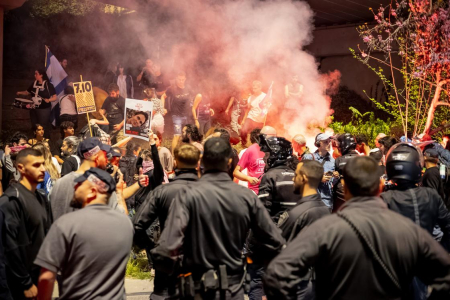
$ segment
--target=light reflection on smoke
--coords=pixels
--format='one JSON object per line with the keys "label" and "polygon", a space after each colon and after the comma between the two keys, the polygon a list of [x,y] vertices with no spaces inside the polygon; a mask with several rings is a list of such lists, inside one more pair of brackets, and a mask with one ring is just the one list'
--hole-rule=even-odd
{"label": "light reflection on smoke", "polygon": [[[288,138],[300,132],[306,135],[314,135],[314,130],[306,131],[311,122],[326,128],[327,118],[331,113],[329,98],[326,94],[331,82],[335,85],[339,82],[339,72],[324,76],[318,73],[316,58],[301,49],[312,41],[312,24],[313,12],[306,3],[297,1],[258,1],[254,0],[228,1],[191,0],[187,1],[171,0],[149,2],[154,9],[154,14],[129,19],[131,24],[137,32],[143,46],[148,50],[148,57],[171,57],[170,61],[166,61],[166,67],[186,70],[192,86],[205,77],[215,83],[216,94],[214,98],[216,107],[224,107],[230,95],[230,86],[236,86],[242,89],[248,88],[248,83],[257,78],[263,82],[263,90],[267,89],[271,81],[275,81],[274,92],[274,104],[269,113],[268,124],[283,130]],[[284,97],[284,85],[290,78],[292,74],[298,74],[299,80],[304,85],[304,94],[300,101],[286,101]]]}

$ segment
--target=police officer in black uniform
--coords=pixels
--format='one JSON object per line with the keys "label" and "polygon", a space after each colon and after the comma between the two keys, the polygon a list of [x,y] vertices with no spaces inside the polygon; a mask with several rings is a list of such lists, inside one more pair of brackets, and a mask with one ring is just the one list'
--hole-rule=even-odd
{"label": "police officer in black uniform", "polygon": [[283,137],[267,137],[261,133],[259,143],[261,152],[268,152],[269,156],[266,163],[266,171],[262,178],[260,183],[258,197],[263,203],[269,212],[273,219],[277,222],[279,215],[289,208],[291,208],[297,204],[298,196],[294,192],[294,184],[293,179],[295,175],[295,170],[299,161],[293,154],[292,144]]}
{"label": "police officer in black uniform", "polygon": [[[287,209],[291,208],[297,204],[298,196],[294,192],[294,185],[292,179],[295,175],[295,169],[298,163],[298,159],[293,156],[292,144],[283,137],[268,137],[264,134],[260,134],[259,141],[260,150],[266,153],[267,158],[265,168],[265,173],[262,178],[260,183],[258,197],[262,202],[268,211],[275,223],[277,223],[279,216]],[[261,299],[264,294],[262,282],[262,276],[264,273],[264,266],[257,263],[250,264],[248,270],[251,277],[249,296],[249,300],[256,300]],[[258,242],[254,240],[251,234],[248,240],[248,249],[253,256],[260,254],[258,253],[252,253],[252,249],[258,249]]]}
{"label": "police officer in black uniform", "polygon": [[348,161],[343,172],[345,203],[337,213],[320,218],[305,229],[269,264],[264,279],[266,295],[269,300],[297,299],[298,285],[302,277],[308,273],[311,267],[315,267],[316,279],[316,299],[362,299],[367,300],[390,299],[414,299],[406,294],[414,275],[418,276],[433,288],[429,299],[450,299],[450,256],[429,234],[406,218],[388,209],[386,204],[378,196],[381,186],[378,164],[371,157],[361,156]]}
{"label": "police officer in black uniform", "polygon": [[271,220],[267,211],[253,192],[246,188],[235,184],[227,173],[228,165],[231,161],[231,145],[221,138],[211,138],[205,143],[202,161],[205,172],[199,181],[180,191],[172,203],[166,225],[160,239],[160,245],[151,251],[155,259],[155,269],[179,275],[178,289],[181,299],[244,299],[243,283],[245,275],[245,262],[242,252],[248,231],[251,229],[256,239],[262,242],[258,251],[263,252],[268,261],[280,252],[285,242],[276,226]]}
{"label": "police officer in black uniform", "polygon": [[[357,145],[354,136],[348,133],[345,133],[338,136],[336,140],[336,145],[341,155],[340,157],[336,158],[335,163],[335,170],[341,175],[343,174],[343,170],[345,166],[349,160],[359,156],[358,152],[355,150]],[[333,190],[333,196],[334,200],[333,205],[333,212],[337,211],[341,205],[345,202],[343,188],[339,178],[334,185]]]}
{"label": "police officer in black uniform", "polygon": [[[188,187],[199,179],[196,168],[200,157],[200,151],[194,146],[189,144],[185,144],[177,148],[174,151],[176,165],[177,169],[175,171],[176,176],[172,182],[164,185],[161,185],[149,194],[133,219],[134,229],[135,229],[134,242],[137,246],[143,249],[151,249],[154,245],[147,233],[148,230],[154,221],[158,218],[161,225],[161,231],[163,230],[170,206],[173,200],[181,188]],[[150,299],[166,299],[171,295],[175,294],[175,289],[176,279],[168,276],[165,272],[156,271],[154,283],[154,289]]]}
{"label": "police officer in black uniform", "polygon": [[426,187],[419,187],[418,184],[421,178],[421,174],[424,163],[423,155],[420,149],[410,143],[398,143],[391,148],[387,155],[386,162],[386,170],[387,176],[394,184],[390,190],[383,192],[380,196],[388,205],[390,209],[395,211],[409,218],[414,222],[432,234],[435,225],[439,225],[442,230],[446,235],[450,235],[450,214],[438,193],[433,189]]}
{"label": "police officer in black uniform", "polygon": [[[421,178],[421,174],[424,164],[424,160],[422,152],[419,148],[410,143],[398,143],[391,147],[386,158],[386,171],[388,180],[394,182],[390,189],[379,196],[388,204],[390,209],[410,219],[433,235],[433,230],[437,224],[444,233],[442,244],[447,245],[450,232],[450,214],[438,193],[433,189],[426,187],[419,187],[418,184]],[[412,291],[416,299],[426,299],[427,288],[419,279],[414,279],[412,287]],[[440,240],[442,234],[438,229],[434,239]]]}

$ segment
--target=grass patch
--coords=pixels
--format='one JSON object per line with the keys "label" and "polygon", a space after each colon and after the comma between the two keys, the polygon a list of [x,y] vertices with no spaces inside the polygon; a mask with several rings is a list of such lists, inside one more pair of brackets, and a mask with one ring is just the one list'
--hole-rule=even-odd
{"label": "grass patch", "polygon": [[144,251],[144,255],[139,254],[135,256],[132,253],[127,264],[126,273],[126,277],[128,278],[139,279],[146,279],[150,280],[152,277],[149,268],[147,259]]}

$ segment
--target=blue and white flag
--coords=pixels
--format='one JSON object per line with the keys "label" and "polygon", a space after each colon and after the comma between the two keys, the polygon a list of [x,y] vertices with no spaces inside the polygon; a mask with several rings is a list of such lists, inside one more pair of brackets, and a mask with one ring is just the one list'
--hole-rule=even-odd
{"label": "blue and white flag", "polygon": [[46,47],[47,54],[46,57],[46,73],[51,83],[55,88],[57,96],[57,101],[51,102],[51,115],[50,120],[52,125],[56,127],[56,122],[59,117],[60,110],[59,103],[61,98],[64,94],[64,88],[68,85],[67,80],[68,75],[67,74],[56,57],[51,53],[48,47]]}

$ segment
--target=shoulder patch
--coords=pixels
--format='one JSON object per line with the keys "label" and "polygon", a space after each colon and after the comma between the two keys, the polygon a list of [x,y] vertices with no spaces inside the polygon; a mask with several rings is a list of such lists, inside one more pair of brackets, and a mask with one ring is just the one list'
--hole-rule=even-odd
{"label": "shoulder patch", "polygon": [[277,225],[277,227],[280,227],[288,220],[289,216],[288,212],[286,211],[282,213],[279,218]]}

